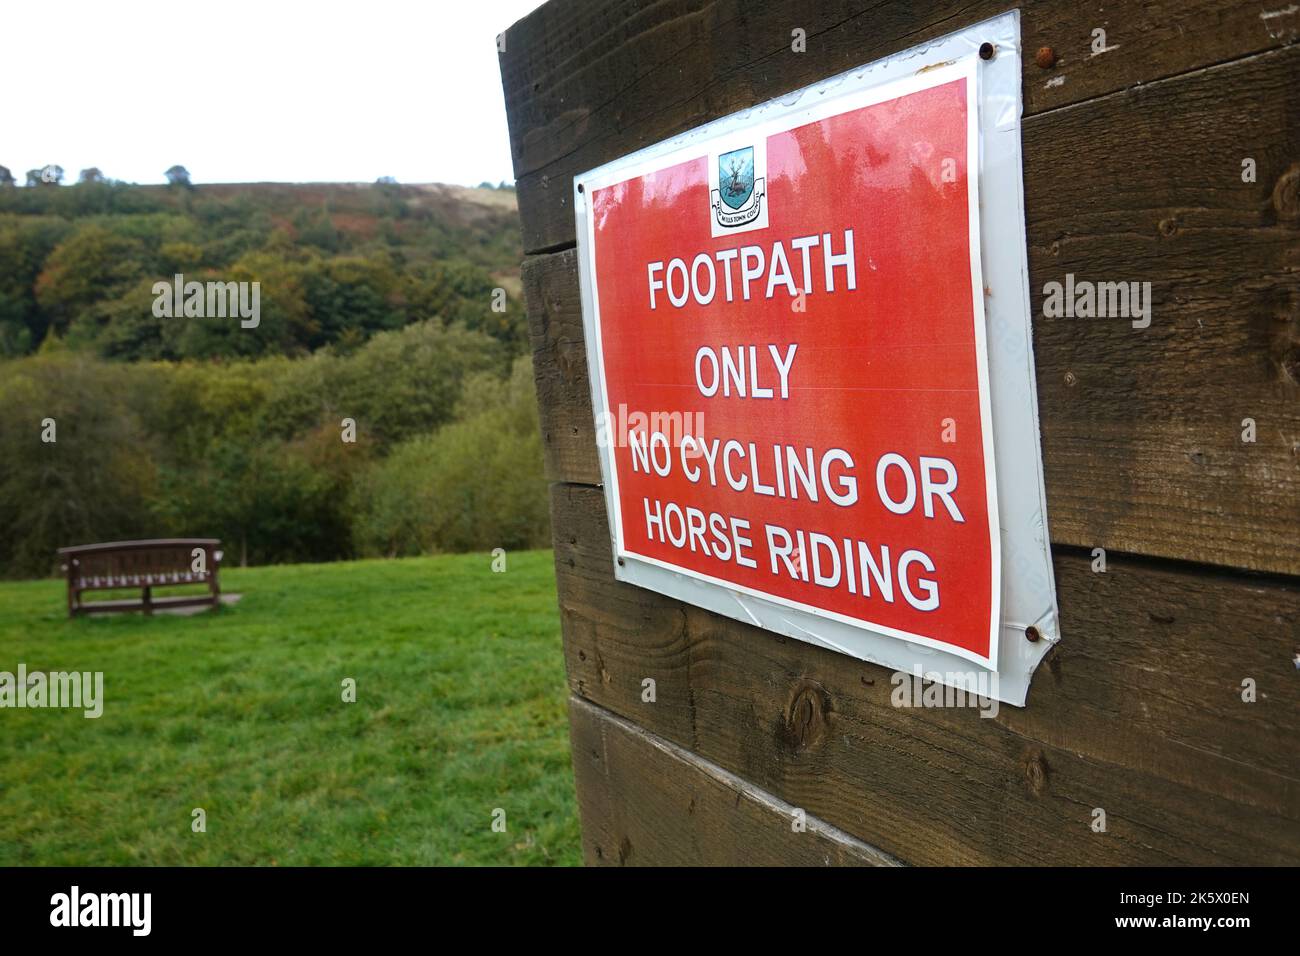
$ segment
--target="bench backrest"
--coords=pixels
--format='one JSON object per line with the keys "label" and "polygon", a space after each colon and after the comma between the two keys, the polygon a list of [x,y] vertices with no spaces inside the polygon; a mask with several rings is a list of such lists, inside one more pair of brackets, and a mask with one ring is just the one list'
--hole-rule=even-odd
{"label": "bench backrest", "polygon": [[183,577],[189,580],[204,580],[206,575],[192,574],[194,548],[201,548],[205,553],[205,564],[208,575],[215,572],[218,560],[215,550],[219,545],[218,539],[157,539],[145,541],[117,542],[58,549],[72,577],[80,578],[165,580]]}

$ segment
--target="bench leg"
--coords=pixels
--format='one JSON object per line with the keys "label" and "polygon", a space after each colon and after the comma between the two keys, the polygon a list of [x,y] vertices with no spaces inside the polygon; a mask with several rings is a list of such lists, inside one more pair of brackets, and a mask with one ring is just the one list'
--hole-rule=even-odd
{"label": "bench leg", "polygon": [[78,600],[79,596],[75,580],[77,563],[75,559],[70,559],[65,567],[67,587],[67,604],[69,619],[76,618]]}
{"label": "bench leg", "polygon": [[219,557],[210,549],[207,554],[209,573],[209,590],[214,612],[221,609],[219,580],[218,576],[219,568]]}
{"label": "bench leg", "polygon": [[152,615],[151,592],[151,586],[146,584],[143,588],[142,600],[143,606],[143,613],[146,615]]}

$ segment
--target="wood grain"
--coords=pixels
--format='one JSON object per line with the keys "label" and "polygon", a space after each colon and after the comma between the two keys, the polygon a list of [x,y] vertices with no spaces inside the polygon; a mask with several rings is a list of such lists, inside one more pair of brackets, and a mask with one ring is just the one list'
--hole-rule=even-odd
{"label": "wood grain", "polygon": [[[877,851],[917,864],[1300,864],[1300,583],[1278,575],[1300,576],[1300,81],[1300,13],[1283,4],[1248,6],[1224,0],[1135,0],[1091,7],[1064,0],[1028,3],[1023,10],[1025,192],[1038,399],[1063,640],[1043,662],[1024,709],[896,708],[890,672],[615,582],[596,451],[573,246],[573,175],[811,82],[1004,12],[993,2],[848,2],[844,0],[566,0],[548,3],[509,30],[501,61],[526,252],[524,278],[552,498],[556,565],[570,689],[573,753],[589,863],[880,863]],[[1069,274],[1083,280],[1151,282],[1153,322],[1041,318],[1041,289]],[[787,823],[792,807],[804,808],[817,831],[794,835]],[[1109,549],[1107,573],[1091,572],[1089,550]],[[1033,63],[1044,45],[1061,58],[1050,70]],[[790,51],[793,28],[806,30],[808,53]],[[1091,53],[1094,28],[1106,30],[1106,53]],[[1244,418],[1255,420],[1256,442],[1241,441]],[[656,701],[642,701],[644,678],[656,680]],[[1242,161],[1250,158],[1257,178],[1243,182]]]}
{"label": "wood grain", "polygon": [[[1105,574],[1093,574],[1087,558],[1059,554],[1056,563],[1064,639],[1036,674],[1026,709],[1003,707],[990,719],[971,709],[893,707],[891,672],[693,608],[658,594],[614,581],[603,497],[597,488],[557,484],[553,488],[556,564],[571,693],[621,716],[910,864],[1296,864],[1300,859],[1300,716],[1294,653],[1300,620],[1300,592],[1295,585],[1113,560]],[[648,786],[625,795],[631,803],[662,799]],[[1107,833],[1092,832],[1094,807],[1106,811]],[[642,680],[656,680],[656,702],[642,702]],[[1255,680],[1257,701],[1243,702],[1242,681]]]}
{"label": "wood grain", "polygon": [[585,859],[588,865],[861,866],[898,866],[894,859],[805,812],[801,830],[795,830],[796,808],[712,764],[588,702],[570,698],[570,727]]}
{"label": "wood grain", "polygon": [[531,257],[523,263],[523,278],[543,442],[545,475],[554,480],[572,480],[599,483],[600,475],[580,304],[576,254],[568,252],[553,256]]}
{"label": "wood grain", "polygon": [[[1292,104],[1300,83],[1299,46],[1237,64],[1104,98],[1050,114],[1024,128],[1031,290],[1073,274],[1080,281],[1149,281],[1154,314],[1149,329],[1135,329],[1129,320],[1042,318],[1040,294],[1032,294],[1037,382],[1050,532],[1056,543],[1300,575],[1300,164],[1284,165],[1300,155],[1300,124],[1285,122],[1270,103]],[[550,477],[555,480],[599,483],[574,252],[530,258],[524,271]],[[1262,181],[1241,183],[1239,153],[1253,152]],[[1244,420],[1255,422],[1255,442],[1242,442]]]}
{"label": "wood grain", "polygon": [[[784,0],[750,3],[739,0],[569,0],[548,3],[507,31],[501,66],[526,251],[544,251],[574,242],[571,203],[573,175],[728,114],[1005,12],[1011,5],[1001,0],[930,0],[916,3]],[[1028,116],[1282,46],[1300,36],[1300,12],[1263,18],[1264,7],[1227,0],[1127,0],[1098,8],[1068,0],[1022,4],[1025,109]],[[1061,60],[1047,71],[1034,63],[1038,48],[1053,47]],[[1093,54],[1093,29],[1105,29],[1107,53]],[[792,51],[792,30],[806,31],[807,52]]]}
{"label": "wood grain", "polygon": [[[1025,184],[1037,376],[1051,531],[1056,541],[1300,575],[1300,221],[1300,203],[1293,188],[1282,197],[1277,184],[1300,177],[1300,125],[1294,122],[1300,88],[1300,46],[1118,94],[1027,121],[1024,128]],[[1070,275],[1078,279],[1151,282],[1151,327],[1137,330],[1125,319],[1053,319],[1040,317],[1043,285]],[[1242,183],[1242,156],[1256,159],[1259,182]],[[1256,442],[1243,443],[1243,421],[1255,421]]]}

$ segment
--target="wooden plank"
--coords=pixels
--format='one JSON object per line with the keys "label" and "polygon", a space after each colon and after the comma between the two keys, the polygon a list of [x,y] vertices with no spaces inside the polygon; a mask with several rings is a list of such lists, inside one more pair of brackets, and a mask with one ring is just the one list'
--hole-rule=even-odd
{"label": "wooden plank", "polygon": [[[1096,281],[1150,281],[1154,303],[1151,327],[1137,330],[1125,319],[1035,319],[1035,358],[1051,536],[1056,543],[1300,575],[1300,288],[1300,164],[1293,165],[1290,190],[1270,182],[1240,183],[1240,153],[1250,151],[1262,174],[1300,156],[1300,125],[1285,121],[1272,104],[1289,104],[1300,85],[1299,46],[1243,63],[1116,95],[1046,116],[1025,130],[1031,290],[1070,275]],[[553,480],[599,483],[574,253],[567,251],[531,259],[524,265],[550,476]],[[1256,442],[1242,442],[1242,421],[1256,421]]]}
{"label": "wooden plank", "polygon": [[[647,5],[634,0],[569,0],[548,3],[507,31],[501,66],[526,250],[533,253],[573,242],[571,179],[576,174],[709,121],[1005,12],[1011,5],[999,0],[856,4],[835,0],[770,0],[761,4],[734,0],[667,0]],[[1107,4],[1104,10],[1070,0],[1050,0],[1023,5],[1024,91],[1027,114],[1039,113],[1292,43],[1300,32],[1300,14],[1279,2],[1274,12],[1232,0],[1137,0]],[[1037,49],[1050,45],[1061,57],[1058,65],[1046,71],[1034,63]],[[1107,53],[1093,54],[1093,30],[1105,29]],[[806,53],[792,51],[792,30],[806,30]],[[1280,104],[1257,100],[1251,107],[1276,110]]]}
{"label": "wooden plank", "polygon": [[[1035,313],[1035,352],[1051,531],[1054,541],[1300,575],[1300,303],[1300,125],[1293,122],[1300,88],[1300,46],[1134,90],[1027,121],[1024,128],[1031,301],[1038,311],[1046,282],[1078,279],[1151,282],[1151,327],[1138,330],[1126,319],[1049,319]],[[1260,179],[1254,185],[1241,182],[1243,155],[1256,159]],[[1243,421],[1254,419],[1257,442],[1242,442]]]}
{"label": "wooden plank", "polygon": [[585,858],[588,865],[853,866],[898,866],[898,861],[817,818],[804,814],[803,829],[796,831],[794,807],[689,752],[581,699],[570,698],[570,729]]}
{"label": "wooden plank", "polygon": [[[1056,564],[1064,639],[1036,675],[1025,710],[1003,706],[993,719],[959,708],[895,708],[890,671],[756,629],[614,580],[606,519],[600,489],[555,484],[552,501],[557,569],[570,689],[574,695],[621,716],[910,864],[1296,864],[1300,859],[1300,703],[1295,692],[1300,589],[1289,583],[1112,559],[1105,574],[1093,574],[1087,557],[1058,554]],[[651,776],[637,786],[635,801],[658,800]],[[1243,679],[1254,679],[1258,700],[1246,704],[1241,695]],[[1095,807],[1106,811],[1107,833],[1092,831]],[[643,679],[655,680],[656,702],[642,702]]]}
{"label": "wooden plank", "polygon": [[522,267],[533,357],[546,475],[554,480],[579,480],[599,483],[600,475],[596,454],[596,443],[575,254],[527,258]]}

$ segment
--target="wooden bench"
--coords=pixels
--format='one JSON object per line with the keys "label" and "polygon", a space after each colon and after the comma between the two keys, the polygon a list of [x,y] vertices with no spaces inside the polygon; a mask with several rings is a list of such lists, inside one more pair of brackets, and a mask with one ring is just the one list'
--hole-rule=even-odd
{"label": "wooden bench", "polygon": [[[100,611],[142,610],[148,615],[155,609],[203,605],[220,606],[218,572],[222,556],[219,539],[156,539],[105,543],[60,548],[58,552],[63,559],[62,569],[67,577],[67,596],[69,616]],[[106,600],[86,603],[82,599],[83,592],[122,588],[141,588],[140,599]],[[187,584],[208,584],[207,594],[172,596],[154,598],[151,590],[156,587]],[[193,571],[196,549],[204,553],[203,571]]]}

